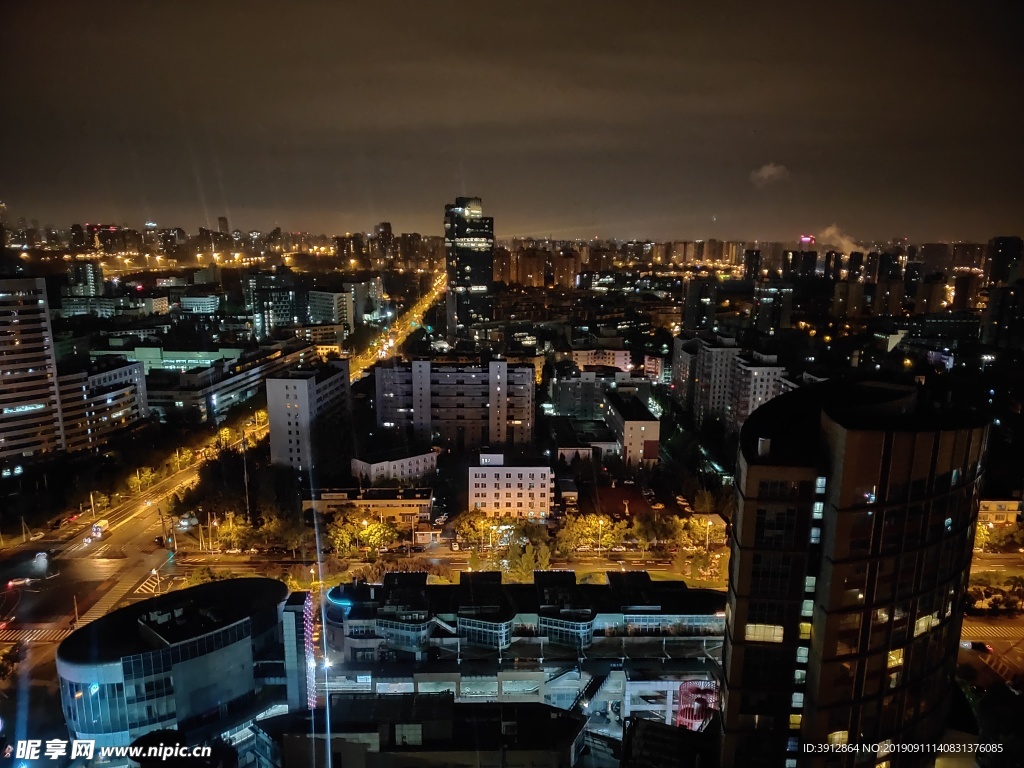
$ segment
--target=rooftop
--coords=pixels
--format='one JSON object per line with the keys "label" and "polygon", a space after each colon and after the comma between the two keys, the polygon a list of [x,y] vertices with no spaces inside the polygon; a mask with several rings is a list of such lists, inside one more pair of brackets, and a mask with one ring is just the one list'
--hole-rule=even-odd
{"label": "rooftop", "polygon": [[617,392],[612,391],[605,394],[610,406],[626,421],[658,422],[658,420],[640,400],[633,396],[629,395],[624,396]]}
{"label": "rooftop", "polygon": [[[755,410],[744,424],[740,434],[740,448],[747,463],[787,466],[817,466],[823,455],[822,419],[826,417],[848,430],[909,431],[934,431],[982,427],[990,420],[983,412],[972,408],[956,408],[926,388],[877,380],[831,380],[798,389],[775,398]],[[758,446],[761,439],[770,440],[767,456],[759,455]]]}
{"label": "rooftop", "polygon": [[117,662],[123,657],[153,651],[192,639],[271,609],[285,601],[288,595],[288,586],[274,579],[255,577],[216,581],[165,594],[119,609],[76,630],[60,644],[57,654],[59,661],[78,664],[95,664]]}

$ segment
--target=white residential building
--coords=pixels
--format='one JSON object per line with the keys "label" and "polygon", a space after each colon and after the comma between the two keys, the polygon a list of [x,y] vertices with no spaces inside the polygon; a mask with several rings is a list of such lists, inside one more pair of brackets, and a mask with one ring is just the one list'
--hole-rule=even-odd
{"label": "white residential building", "polygon": [[625,395],[615,392],[607,392],[606,397],[608,408],[606,414],[606,422],[615,434],[623,461],[628,467],[635,468],[640,465],[651,466],[658,462],[660,449],[660,422],[639,399],[631,395]]}
{"label": "white residential building", "polygon": [[776,356],[754,352],[740,354],[735,357],[730,387],[731,391],[731,400],[729,418],[731,429],[738,432],[746,420],[755,409],[782,393],[782,380],[786,374],[786,368],[778,364]]}
{"label": "white residential building", "polygon": [[386,480],[395,480],[404,485],[420,482],[436,473],[437,453],[431,450],[397,449],[389,453],[364,457],[363,459],[355,458],[351,459],[351,472],[354,477],[366,483],[371,484]]}
{"label": "white residential building", "polygon": [[411,429],[416,439],[422,442],[439,443],[456,450],[502,445],[528,444],[532,441],[535,392],[535,368],[531,365],[513,365],[503,360],[491,361],[485,365],[457,363],[434,363],[425,359],[408,363],[393,362],[376,368],[376,408],[378,425],[383,428]]}
{"label": "white residential building", "polygon": [[146,382],[142,363],[108,357],[80,366],[58,367],[58,382],[62,419],[62,433],[65,449],[69,452],[97,450],[107,443],[112,436],[124,430],[132,428],[149,416]]}
{"label": "white residential building", "polygon": [[710,338],[699,337],[694,385],[695,417],[697,424],[701,425],[707,418],[727,419],[731,402],[730,391],[734,361],[736,357],[741,351],[735,339],[717,335]]}
{"label": "white residential building", "polygon": [[309,290],[308,295],[308,304],[309,322],[313,324],[345,325],[350,333],[355,325],[355,294],[354,289],[342,291],[329,291]]}
{"label": "white residential building", "polygon": [[608,366],[617,368],[622,371],[632,371],[632,354],[630,350],[624,349],[599,349],[585,349],[573,350],[571,354],[573,360],[581,369],[585,366]]}
{"label": "white residential building", "polygon": [[270,435],[271,463],[279,465],[288,465],[299,471],[309,471],[315,464],[312,442],[314,423],[317,417],[334,409],[347,407],[349,400],[349,368],[347,360],[339,360],[323,366],[285,371],[267,379],[267,406]]}
{"label": "white residential building", "polygon": [[480,454],[479,465],[468,469],[468,503],[470,509],[485,511],[489,517],[546,518],[549,514],[554,485],[554,472],[550,467],[530,464],[524,466],[505,464],[504,454]]}
{"label": "white residential building", "polygon": [[182,312],[194,314],[213,314],[218,311],[220,304],[220,297],[217,295],[206,295],[204,296],[182,296],[179,302],[179,306]]}

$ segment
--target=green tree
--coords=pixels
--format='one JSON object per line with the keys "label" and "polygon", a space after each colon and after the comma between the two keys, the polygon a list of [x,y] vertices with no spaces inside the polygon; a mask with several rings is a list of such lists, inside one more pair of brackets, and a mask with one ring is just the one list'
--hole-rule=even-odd
{"label": "green tree", "polygon": [[140,492],[142,486],[141,481],[139,476],[133,473],[127,477],[127,485],[130,493],[137,494]]}
{"label": "green tree", "polygon": [[326,536],[333,551],[341,557],[350,557],[359,544],[359,526],[341,515],[336,515],[332,521],[326,526]]}
{"label": "green tree", "polygon": [[486,513],[480,510],[470,510],[461,513],[458,517],[455,530],[459,538],[473,547],[478,547],[488,542],[491,535],[491,525],[497,524],[494,520],[487,517]]}
{"label": "green tree", "polygon": [[481,558],[476,550],[472,550],[468,559],[468,567],[469,571],[473,572],[481,570],[482,564]]}
{"label": "green tree", "polygon": [[359,536],[364,545],[370,547],[372,552],[387,546],[398,538],[398,534],[394,527],[389,523],[372,522],[367,524],[360,532]]}
{"label": "green tree", "polygon": [[156,479],[155,473],[153,467],[142,467],[139,472],[141,485],[142,488],[148,488],[152,486]]}
{"label": "green tree", "polygon": [[96,511],[99,512],[107,509],[110,505],[110,499],[107,494],[100,492],[94,492],[91,499],[91,503],[94,505]]}
{"label": "green tree", "polygon": [[988,525],[979,521],[976,526],[975,547],[985,550],[990,543],[992,538],[991,530],[986,526]]}
{"label": "green tree", "polygon": [[227,579],[233,577],[233,575],[222,569],[215,570],[209,566],[205,566],[191,571],[186,578],[186,586],[195,586],[214,581]]}

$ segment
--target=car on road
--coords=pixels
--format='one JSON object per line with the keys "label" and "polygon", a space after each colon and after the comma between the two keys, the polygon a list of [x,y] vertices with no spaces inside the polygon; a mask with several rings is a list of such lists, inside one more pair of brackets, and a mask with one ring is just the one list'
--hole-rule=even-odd
{"label": "car on road", "polygon": [[51,523],[50,530],[57,530],[67,524],[66,518],[59,518]]}
{"label": "car on road", "polygon": [[16,577],[16,578],[9,580],[7,584],[7,588],[12,588],[16,586],[26,586],[32,584],[36,579],[29,578],[25,577]]}
{"label": "car on road", "polygon": [[44,561],[48,559],[48,554],[46,551],[42,551],[35,554],[35,559],[38,561]]}
{"label": "car on road", "polygon": [[579,552],[588,552],[593,551],[593,547],[589,545],[582,545],[578,547],[577,546],[576,551]]}
{"label": "car on road", "polygon": [[0,629],[5,629],[16,620],[14,615],[11,615],[0,619]]}
{"label": "car on road", "polygon": [[83,540],[83,545],[87,545],[91,544],[93,540],[92,536],[86,536]]}
{"label": "car on road", "polygon": [[76,513],[68,516],[67,521],[69,522],[73,522],[77,520],[80,516],[80,515]]}
{"label": "car on road", "polygon": [[287,551],[285,548],[277,546],[272,546],[266,549],[266,554],[271,555],[286,555]]}
{"label": "car on road", "polygon": [[460,550],[460,546],[459,542],[455,541],[452,541],[450,545],[452,551],[458,551]]}
{"label": "car on road", "polygon": [[45,532],[39,531],[34,533],[30,537],[30,541],[37,541],[45,537]]}
{"label": "car on road", "polygon": [[242,554],[242,550],[239,548],[230,548],[223,551],[225,552],[223,553],[233,555]]}
{"label": "car on road", "polygon": [[650,505],[652,509],[657,510],[661,510],[665,509],[665,507],[664,503],[659,502],[655,502]]}
{"label": "car on road", "polygon": [[993,646],[984,642],[975,641],[973,642],[965,642],[961,643],[961,646],[980,653],[987,654],[992,654],[995,650]]}
{"label": "car on road", "polygon": [[245,551],[247,554],[254,555],[259,554],[259,550],[257,548],[253,547]]}
{"label": "car on road", "polygon": [[612,552],[623,552],[627,551],[625,546],[620,544],[621,545],[616,545],[611,547],[610,550]]}
{"label": "car on road", "polygon": [[628,485],[630,486],[635,485],[635,480],[631,479],[625,479],[622,481],[623,485]]}

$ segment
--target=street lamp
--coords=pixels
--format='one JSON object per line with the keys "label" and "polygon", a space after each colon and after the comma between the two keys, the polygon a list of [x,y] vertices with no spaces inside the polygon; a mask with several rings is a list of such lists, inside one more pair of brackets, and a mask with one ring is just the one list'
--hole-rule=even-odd
{"label": "street lamp", "polygon": [[600,558],[601,552],[602,541],[603,535],[603,519],[599,519],[599,526],[598,549],[598,555]]}
{"label": "street lamp", "polygon": [[156,577],[157,581],[156,589],[158,594],[160,591],[160,577],[158,569],[154,568],[151,570],[151,574]]}
{"label": "street lamp", "polygon": [[713,523],[710,519],[706,521],[706,546],[705,548],[706,552],[709,551],[709,540],[711,527],[713,526]]}

